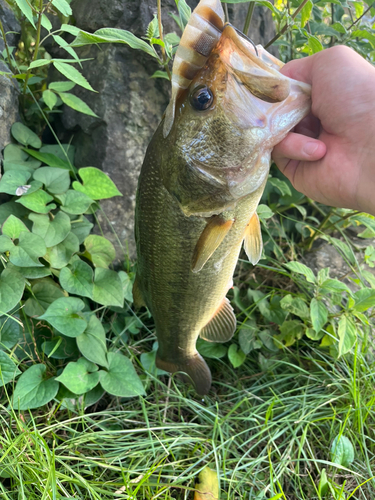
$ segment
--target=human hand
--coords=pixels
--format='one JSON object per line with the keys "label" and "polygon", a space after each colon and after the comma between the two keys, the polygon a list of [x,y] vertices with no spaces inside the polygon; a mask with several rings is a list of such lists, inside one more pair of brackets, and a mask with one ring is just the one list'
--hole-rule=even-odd
{"label": "human hand", "polygon": [[332,206],[355,209],[375,215],[375,68],[352,50],[344,46],[336,46],[305,58],[292,61],[286,64],[280,71],[286,76],[312,85],[312,111],[287,137],[274,148],[272,156],[279,169],[286,175],[296,189],[312,199]]}

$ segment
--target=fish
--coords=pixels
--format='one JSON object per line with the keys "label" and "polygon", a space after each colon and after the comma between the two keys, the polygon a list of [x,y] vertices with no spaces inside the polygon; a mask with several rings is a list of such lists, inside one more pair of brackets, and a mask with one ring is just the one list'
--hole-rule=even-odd
{"label": "fish", "polygon": [[170,373],[183,372],[193,384],[198,395],[207,395],[211,386],[211,371],[195,347],[198,337],[211,342],[228,342],[236,331],[236,317],[226,294],[233,285],[233,275],[242,245],[251,263],[255,265],[262,255],[262,240],[260,223],[256,211],[268,177],[272,149],[309,112],[311,105],[311,89],[309,85],[288,78],[279,73],[283,63],[259,45],[255,46],[231,25],[225,22],[220,0],[201,0],[193,12],[181,38],[172,68],[172,96],[165,113],[148,147],[139,177],[136,197],[135,234],[137,253],[137,268],[133,291],[135,307],[147,306],[154,319],[158,346],[155,366]]}

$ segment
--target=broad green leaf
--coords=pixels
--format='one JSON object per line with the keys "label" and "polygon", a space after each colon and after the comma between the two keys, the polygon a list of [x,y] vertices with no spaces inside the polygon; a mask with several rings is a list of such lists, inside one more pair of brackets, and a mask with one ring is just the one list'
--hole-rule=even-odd
{"label": "broad green leaf", "polygon": [[82,244],[87,236],[89,235],[93,226],[93,225],[86,217],[82,216],[78,218],[78,219],[71,221],[71,231],[76,235],[78,239],[80,244]]}
{"label": "broad green leaf", "polygon": [[79,58],[74,49],[70,46],[68,42],[58,35],[52,35],[54,40],[58,45],[69,53],[75,60],[77,62],[81,65],[80,59]]}
{"label": "broad green leaf", "polygon": [[[58,393],[56,398],[61,402],[62,408],[65,408],[72,412],[81,413],[88,407],[98,402],[102,397],[105,392],[99,384],[87,393],[80,395],[76,395],[67,389],[65,386],[61,385]],[[74,497],[67,497],[66,500],[74,500]],[[62,497],[59,497],[59,500],[62,500]]]}
{"label": "broad green leaf", "polygon": [[5,348],[12,349],[21,337],[23,330],[22,326],[20,325],[20,321],[18,317],[14,315],[12,316],[0,316],[0,350]]}
{"label": "broad green leaf", "polygon": [[304,275],[307,281],[311,283],[315,283],[316,280],[313,272],[309,267],[299,262],[293,261],[286,264],[285,265],[287,268],[296,273]]}
{"label": "broad green leaf", "polygon": [[326,307],[322,301],[315,298],[313,298],[310,305],[310,314],[313,327],[316,333],[319,333],[326,323],[328,319],[328,311]]}
{"label": "broad green leaf", "polygon": [[81,260],[77,260],[69,267],[62,268],[59,276],[60,284],[68,293],[91,298],[93,297],[93,270],[88,264]]}
{"label": "broad green leaf", "polygon": [[13,215],[10,215],[5,221],[2,227],[2,233],[7,236],[13,240],[19,238],[21,232],[28,232],[29,230],[21,220]]}
{"label": "broad green leaf", "polygon": [[94,388],[99,383],[100,373],[97,366],[84,358],[80,357],[77,362],[70,362],[65,368],[63,372],[56,380],[64,384],[69,390],[75,394],[82,394],[87,392]]}
{"label": "broad green leaf", "polygon": [[53,199],[53,197],[40,188],[38,190],[30,194],[25,195],[19,198],[16,202],[21,204],[30,210],[37,213],[43,213],[45,214],[52,210],[53,210],[57,207],[54,203],[50,203]]}
{"label": "broad green leaf", "polygon": [[15,246],[11,240],[8,236],[7,236],[4,235],[0,236],[0,252],[3,253],[10,251]]}
{"label": "broad green leaf", "polygon": [[337,435],[333,441],[331,447],[331,461],[336,464],[340,465],[344,467],[349,467],[353,463],[354,459],[354,450],[353,446],[351,442],[347,437],[342,435]]}
{"label": "broad green leaf", "polygon": [[56,94],[50,90],[46,89],[48,90],[43,91],[42,96],[45,103],[51,111],[53,109],[56,104],[58,100]]}
{"label": "broad green leaf", "polygon": [[258,330],[257,328],[252,328],[249,324],[249,328],[245,325],[241,325],[238,337],[239,344],[241,349],[245,354],[249,354],[252,350],[257,349],[262,347],[263,343],[262,341],[258,339],[254,332]]}
{"label": "broad green leaf", "polygon": [[16,3],[19,8],[34,28],[35,30],[36,28],[35,24],[34,22],[32,9],[27,0],[15,0]]}
{"label": "broad green leaf", "polygon": [[99,267],[108,268],[109,264],[115,259],[116,255],[115,249],[111,243],[105,238],[101,236],[95,235],[89,235],[84,241],[85,248],[86,250],[85,255],[88,259],[92,261],[95,267]]}
{"label": "broad green leaf", "polygon": [[119,352],[115,353],[110,351],[108,354],[108,371],[101,371],[101,377],[100,382],[104,390],[105,390],[110,394],[120,397],[132,397],[140,395],[145,395],[145,392],[142,383],[137,374],[130,360]]}
{"label": "broad green leaf", "polygon": [[119,271],[118,274],[120,278],[122,285],[124,297],[128,302],[133,302],[133,295],[132,293],[133,283],[130,277],[127,273],[123,271]]}
{"label": "broad green leaf", "polygon": [[14,380],[21,372],[17,367],[17,366],[12,360],[9,355],[4,352],[0,349],[0,387]]}
{"label": "broad green leaf", "polygon": [[73,94],[64,92],[59,92],[59,95],[64,104],[65,104],[75,110],[84,114],[95,117],[98,117],[85,102],[80,99],[80,98]]}
{"label": "broad green leaf", "polygon": [[312,328],[307,328],[305,332],[305,335],[310,339],[315,341],[320,340],[325,336],[324,331],[321,330],[317,332]]}
{"label": "broad green leaf", "polygon": [[288,293],[280,302],[280,306],[285,310],[306,320],[309,316],[309,310],[305,302],[299,297],[293,298],[294,297]]}
{"label": "broad green leaf", "polygon": [[262,220],[266,220],[270,218],[274,215],[274,213],[267,205],[259,204],[257,208],[257,213],[260,219]]}
{"label": "broad green leaf", "polygon": [[206,358],[219,359],[223,357],[227,354],[227,347],[219,343],[209,342],[202,339],[198,338],[196,347],[199,353]]}
{"label": "broad green leaf", "polygon": [[57,92],[66,92],[73,89],[75,87],[75,83],[67,81],[62,81],[64,82],[51,82],[48,86],[48,88]]}
{"label": "broad green leaf", "polygon": [[19,161],[23,162],[23,161],[27,160],[28,156],[19,145],[13,144],[9,144],[4,148],[3,153],[3,157],[5,161],[15,161],[15,162]]}
{"label": "broad green leaf", "polygon": [[169,76],[168,76],[167,72],[159,70],[158,70],[154,72],[152,76],[151,74],[151,78],[163,78],[169,80]]}
{"label": "broad green leaf", "polygon": [[74,214],[79,215],[87,211],[90,206],[94,201],[85,194],[74,190],[68,190],[65,194],[56,196],[62,203],[61,209],[66,212],[70,214]]}
{"label": "broad green leaf", "polygon": [[17,272],[13,270],[4,269],[0,275],[0,315],[8,312],[14,308],[18,304],[22,297],[25,285],[25,279]]}
{"label": "broad green leaf", "polygon": [[207,500],[208,498],[212,500],[219,500],[219,483],[217,473],[216,471],[212,470],[208,467],[206,467],[199,473],[199,479],[200,483],[196,483],[195,487],[194,500]]}
{"label": "broad green leaf", "polygon": [[42,315],[53,302],[58,299],[64,297],[63,291],[58,284],[55,283],[52,279],[46,278],[47,279],[42,279],[35,283],[32,287],[32,296],[28,298],[25,304],[24,309],[25,313],[30,317],[34,317]]}
{"label": "broad green leaf", "polygon": [[296,340],[301,339],[304,333],[304,324],[297,320],[293,320],[289,321],[284,321],[280,328],[280,335],[274,336],[276,344],[280,347],[288,347],[294,344]]}
{"label": "broad green leaf", "polygon": [[82,311],[85,305],[83,301],[77,298],[69,297],[63,297],[57,299],[51,304],[43,315],[38,318],[43,319],[49,322],[56,330],[69,337],[76,337],[85,331],[87,327],[87,323],[80,312]]}
{"label": "broad green leaf", "polygon": [[29,232],[22,232],[19,237],[18,244],[12,247],[10,251],[10,262],[19,267],[43,267],[44,265],[40,263],[39,258],[44,256],[47,250],[47,249],[43,240],[40,236]]}
{"label": "broad green leaf", "polygon": [[[70,170],[69,162],[61,158],[54,154],[48,152],[36,151],[28,149],[24,150],[30,155],[51,167],[54,167],[62,169]],[[46,148],[44,146],[42,149]]]}
{"label": "broad green leaf", "polygon": [[38,136],[31,130],[20,122],[17,122],[12,125],[11,130],[13,137],[20,143],[26,146],[30,145],[38,150],[42,145],[42,143]]}
{"label": "broad green leaf", "polygon": [[105,173],[98,169],[93,167],[79,168],[79,175],[83,181],[83,185],[78,182],[73,182],[73,188],[78,191],[85,193],[90,198],[94,200],[107,199],[116,196],[123,196],[118,190],[113,182]]}
{"label": "broad green leaf", "polygon": [[354,303],[353,310],[359,312],[364,312],[371,308],[375,306],[375,290],[364,288],[354,293],[353,297]]}
{"label": "broad green leaf", "polygon": [[106,306],[114,306],[123,307],[124,298],[122,284],[121,280],[117,272],[106,269],[98,266],[95,270],[94,278],[93,299],[94,301]]}
{"label": "broad green leaf", "polygon": [[230,361],[234,368],[241,366],[244,362],[246,358],[246,354],[240,349],[237,348],[239,347],[235,344],[231,344],[228,350],[228,357]]}
{"label": "broad green leaf", "polygon": [[21,186],[26,185],[28,180],[30,177],[30,171],[24,170],[25,171],[10,170],[5,172],[1,178],[0,183],[0,193],[4,193],[12,195],[15,195],[17,190]]}
{"label": "broad green leaf", "polygon": [[63,241],[58,244],[47,249],[47,254],[46,252],[45,258],[50,264],[52,268],[58,269],[62,268],[68,264],[73,255],[79,251],[79,243],[78,238],[73,234],[75,233],[70,232]]}
{"label": "broad green leaf", "polygon": [[76,342],[74,338],[70,338],[62,335],[63,336],[54,336],[51,340],[43,342],[42,347],[43,352],[49,357],[55,359],[66,359],[74,357],[76,358],[79,357],[79,353]]}
{"label": "broad green leaf", "polygon": [[108,368],[107,354],[106,337],[105,331],[99,319],[92,313],[88,321],[88,326],[84,332],[76,338],[77,345],[82,355],[88,360],[101,366]]}
{"label": "broad green leaf", "polygon": [[311,54],[314,54],[322,50],[323,50],[323,48],[322,44],[319,39],[315,36],[311,35],[309,35],[308,40],[308,45]]}
{"label": "broad green leaf", "polygon": [[134,49],[141,50],[146,53],[155,58],[157,57],[155,51],[143,40],[137,37],[131,32],[124,30],[112,28],[103,28],[94,32],[93,34],[82,30],[79,33],[76,38],[70,45],[74,47],[77,47],[89,44],[106,43],[123,43],[128,45]]}
{"label": "broad green leaf", "polygon": [[40,236],[44,240],[46,247],[52,247],[62,242],[69,234],[71,226],[69,216],[62,212],[58,212],[51,220],[49,215],[31,213],[28,218],[33,221],[32,232]]}
{"label": "broad green leaf", "polygon": [[155,376],[168,374],[169,373],[156,367],[155,360],[156,362],[156,350],[151,350],[153,351],[141,353],[140,360],[143,367],[146,372],[150,373]]}
{"label": "broad green leaf", "polygon": [[331,24],[331,28],[335,29],[338,32],[343,34],[347,33],[347,31],[343,24],[339,22],[338,22]]}
{"label": "broad green leaf", "polygon": [[46,66],[52,63],[52,59],[47,59],[41,58],[43,59],[36,59],[36,60],[31,62],[28,68],[28,70],[29,70],[40,67]]}
{"label": "broad green leaf", "polygon": [[56,69],[62,73],[67,79],[89,90],[94,91],[94,90],[86,79],[76,68],[69,64],[62,62],[54,61],[53,63]]}
{"label": "broad green leaf", "polygon": [[33,279],[37,279],[49,276],[51,275],[51,272],[49,268],[45,267],[22,267],[16,266],[10,263],[7,267],[13,269],[23,276],[24,278]]}
{"label": "broad green leaf", "polygon": [[36,364],[27,369],[21,376],[18,381],[13,396],[13,405],[14,410],[23,410],[39,408],[51,401],[56,395],[60,384],[53,378],[46,378],[46,366],[42,364]]}
{"label": "broad green leaf", "polygon": [[66,0],[52,0],[52,4],[63,16],[68,17],[72,15],[72,10],[69,4]]}
{"label": "broad green leaf", "polygon": [[313,2],[310,0],[308,0],[308,1],[304,6],[301,11],[301,27],[302,29],[310,18],[313,6]]}
{"label": "broad green leaf", "polygon": [[289,186],[286,181],[284,181],[275,177],[268,179],[268,181],[269,183],[278,189],[283,196],[286,195],[292,196],[292,193]]}
{"label": "broad green leaf", "polygon": [[339,356],[343,355],[350,351],[355,343],[357,338],[356,327],[352,319],[346,316],[342,316],[339,321],[338,327],[339,345]]}
{"label": "broad green leaf", "polygon": [[51,31],[52,27],[52,25],[50,21],[46,15],[44,14],[42,14],[41,23],[42,27],[46,29],[47,31]]}
{"label": "broad green leaf", "polygon": [[350,295],[351,295],[351,291],[350,290],[346,284],[336,279],[328,278],[322,283],[321,288],[322,292],[339,293],[346,292]]}
{"label": "broad green leaf", "polygon": [[323,468],[321,472],[321,476],[319,482],[318,489],[319,493],[322,497],[326,495],[326,494],[329,490],[329,484],[326,472],[326,469]]}
{"label": "broad green leaf", "polygon": [[75,36],[77,36],[80,31],[80,29],[75,26],[68,24],[62,24],[60,28],[61,31],[70,33],[71,34]]}
{"label": "broad green leaf", "polygon": [[353,265],[355,265],[356,261],[353,251],[347,243],[336,238],[332,237],[330,237],[329,241],[334,244],[335,247],[340,250],[340,251],[348,262],[349,262]]}

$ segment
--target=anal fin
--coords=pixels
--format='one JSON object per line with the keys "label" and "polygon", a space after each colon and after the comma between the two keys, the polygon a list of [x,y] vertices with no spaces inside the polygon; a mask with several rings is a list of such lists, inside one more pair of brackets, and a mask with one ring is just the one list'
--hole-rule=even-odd
{"label": "anal fin", "polygon": [[251,218],[245,230],[244,241],[244,248],[248,258],[250,262],[254,265],[258,262],[261,256],[263,247],[260,223],[257,213],[255,212]]}
{"label": "anal fin", "polygon": [[225,296],[219,307],[209,322],[204,326],[200,332],[200,337],[205,340],[212,342],[225,342],[231,340],[236,328],[236,318],[234,314],[233,309],[228,299]]}
{"label": "anal fin", "polygon": [[207,224],[200,236],[194,250],[192,261],[192,271],[196,273],[200,271],[208,260],[219,246],[233,225],[234,220],[226,220],[217,215],[218,216],[213,216]]}
{"label": "anal fin", "polygon": [[138,309],[142,307],[146,307],[146,304],[143,298],[141,293],[137,276],[136,275],[135,281],[133,285],[132,291],[133,297],[133,302],[136,309]]}

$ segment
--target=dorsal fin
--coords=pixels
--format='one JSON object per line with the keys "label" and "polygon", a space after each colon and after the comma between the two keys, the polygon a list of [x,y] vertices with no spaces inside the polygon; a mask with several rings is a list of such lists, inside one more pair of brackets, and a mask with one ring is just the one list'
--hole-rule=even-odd
{"label": "dorsal fin", "polygon": [[259,219],[256,211],[251,218],[245,230],[244,241],[244,248],[248,258],[250,262],[254,265],[258,262],[261,256],[262,252],[262,242],[261,229]]}
{"label": "dorsal fin", "polygon": [[200,337],[205,340],[212,342],[228,342],[232,337],[236,328],[236,318],[234,314],[233,309],[228,299],[225,296],[219,307],[211,319],[202,329],[200,333]]}
{"label": "dorsal fin", "polygon": [[176,101],[184,89],[188,88],[195,75],[204,65],[212,50],[219,40],[224,24],[224,14],[220,0],[201,0],[189,19],[181,38],[180,43],[177,49],[172,69],[172,92],[171,99],[167,108],[163,128],[163,136],[167,137],[172,127],[174,121]]}

